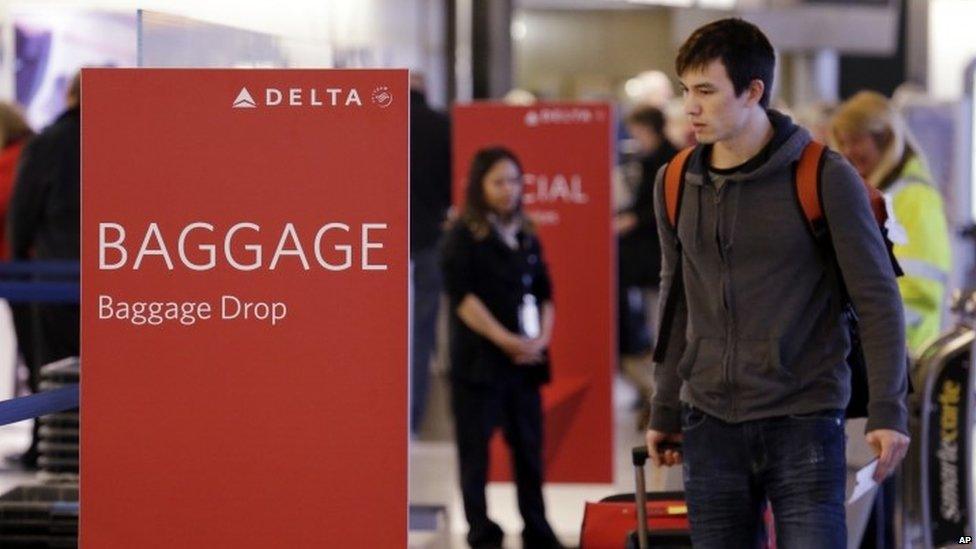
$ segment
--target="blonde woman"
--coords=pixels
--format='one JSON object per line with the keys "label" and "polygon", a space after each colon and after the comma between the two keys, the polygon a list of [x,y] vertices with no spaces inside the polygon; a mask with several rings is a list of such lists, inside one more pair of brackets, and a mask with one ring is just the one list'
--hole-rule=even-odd
{"label": "blonde woman", "polygon": [[906,337],[910,352],[916,357],[926,343],[939,335],[950,266],[949,236],[941,197],[918,149],[913,144],[904,122],[889,100],[876,92],[862,91],[841,105],[832,119],[829,134],[831,145],[845,156],[865,180],[883,192],[892,204],[897,222],[904,230],[904,235],[893,235],[894,253],[906,274],[898,280],[906,317]]}

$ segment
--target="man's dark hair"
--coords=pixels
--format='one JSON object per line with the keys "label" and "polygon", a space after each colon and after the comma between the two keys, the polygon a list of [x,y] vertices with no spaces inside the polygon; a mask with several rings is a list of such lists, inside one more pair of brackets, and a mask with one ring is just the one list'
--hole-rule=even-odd
{"label": "man's dark hair", "polygon": [[664,136],[665,120],[664,115],[660,109],[652,106],[644,106],[636,108],[627,118],[626,121],[629,124],[642,126],[650,129],[659,136]]}
{"label": "man's dark hair", "polygon": [[763,108],[768,108],[773,82],[773,75],[775,64],[775,53],[768,39],[757,26],[738,18],[726,18],[708,24],[697,29],[682,45],[676,59],[676,72],[680,76],[690,69],[702,69],[716,59],[721,61],[733,84],[736,95],[741,95],[748,87],[752,80],[757,79],[764,83],[764,92],[760,102]]}

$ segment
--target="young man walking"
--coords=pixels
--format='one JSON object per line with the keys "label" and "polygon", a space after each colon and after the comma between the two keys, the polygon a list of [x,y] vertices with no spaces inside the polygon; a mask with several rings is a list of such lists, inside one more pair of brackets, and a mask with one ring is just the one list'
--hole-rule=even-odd
{"label": "young man walking", "polygon": [[[772,504],[778,545],[789,548],[846,548],[844,411],[850,397],[850,369],[845,360],[851,346],[844,305],[847,294],[858,316],[870,391],[866,439],[879,456],[876,478],[881,480],[895,470],[908,448],[906,397],[907,385],[903,315],[893,267],[858,173],[834,151],[827,151],[820,167],[820,200],[830,233],[830,253],[814,239],[798,201],[793,172],[811,136],[787,117],[768,108],[776,57],[768,40],[757,27],[740,19],[724,19],[697,29],[681,48],[675,65],[684,90],[685,109],[700,144],[688,158],[675,227],[669,221],[662,168],[656,181],[655,202],[663,254],[662,307],[671,298],[674,308],[663,361],[655,365],[656,386],[647,443],[655,465],[682,465],[695,548],[755,547],[762,534],[762,509],[767,499]],[[657,451],[662,442],[682,442],[681,450]]]}

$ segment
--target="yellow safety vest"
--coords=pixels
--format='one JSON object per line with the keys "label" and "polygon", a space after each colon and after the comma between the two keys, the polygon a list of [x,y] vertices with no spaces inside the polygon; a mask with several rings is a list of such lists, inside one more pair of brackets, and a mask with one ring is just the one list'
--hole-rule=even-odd
{"label": "yellow safety vest", "polygon": [[932,178],[918,157],[914,156],[905,163],[899,178],[884,192],[892,201],[896,220],[905,230],[907,242],[903,244],[896,243],[893,250],[904,272],[898,283],[904,306],[906,321],[906,337],[909,349],[914,356],[921,351],[925,344],[939,335],[951,263],[949,237],[942,199],[938,190],[931,184]]}

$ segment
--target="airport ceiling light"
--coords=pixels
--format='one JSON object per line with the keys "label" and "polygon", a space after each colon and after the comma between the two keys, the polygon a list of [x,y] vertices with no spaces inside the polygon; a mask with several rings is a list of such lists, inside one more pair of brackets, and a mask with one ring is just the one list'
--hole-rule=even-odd
{"label": "airport ceiling light", "polygon": [[698,7],[706,9],[729,10],[734,9],[737,4],[737,0],[698,0],[697,5]]}
{"label": "airport ceiling light", "polygon": [[636,4],[651,5],[674,7],[685,7],[689,8],[694,7],[706,9],[714,9],[727,10],[735,8],[737,4],[737,0],[626,0],[630,3]]}
{"label": "airport ceiling light", "polygon": [[679,7],[693,7],[694,3],[694,0],[626,0],[630,3],[637,4],[662,6]]}
{"label": "airport ceiling light", "polygon": [[524,20],[518,18],[514,18],[511,23],[510,33],[513,40],[523,40],[527,35],[527,26]]}

